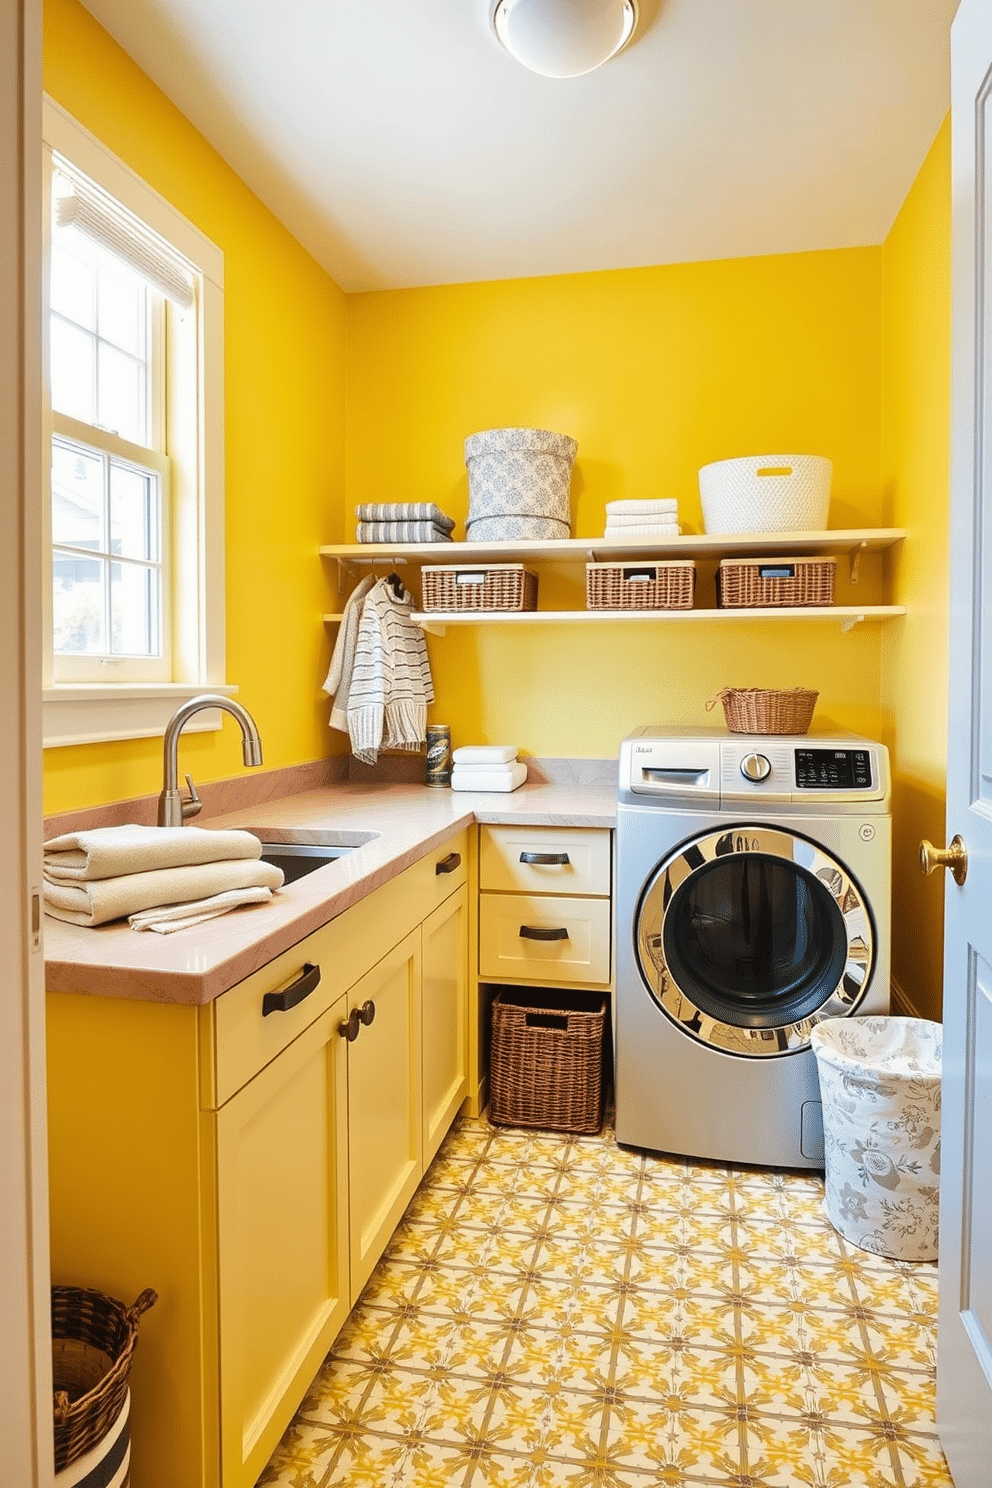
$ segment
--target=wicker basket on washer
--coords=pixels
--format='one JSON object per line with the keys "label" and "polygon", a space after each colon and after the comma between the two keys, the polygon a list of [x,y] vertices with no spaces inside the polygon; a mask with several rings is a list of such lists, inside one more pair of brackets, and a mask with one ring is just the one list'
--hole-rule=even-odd
{"label": "wicker basket on washer", "polygon": [[54,1395],[54,1432],[55,1470],[59,1472],[101,1442],[120,1413],[126,1397],[133,1352],[137,1343],[140,1316],[158,1299],[155,1290],[145,1289],[130,1308],[94,1289],[55,1285],[51,1289]]}
{"label": "wicker basket on washer", "polygon": [[609,563],[587,563],[586,568],[586,609],[620,610],[692,609],[696,567],[693,559],[635,564]]}
{"label": "wicker basket on washer", "polygon": [[536,610],[538,577],[520,564],[497,564],[472,567],[461,567],[452,565],[424,566],[421,571],[422,611],[493,611],[507,612]]}
{"label": "wicker basket on washer", "polygon": [[800,735],[808,733],[819,691],[798,688],[789,690],[725,688],[705,704],[708,712],[719,700],[723,705],[727,727],[730,732],[745,734],[761,734]]}
{"label": "wicker basket on washer", "polygon": [[722,608],[752,607],[827,606],[834,603],[836,559],[787,558],[725,559],[720,562],[716,577],[717,605]]}
{"label": "wicker basket on washer", "polygon": [[601,995],[578,992],[544,991],[533,988],[503,988],[493,1001],[489,1118],[494,1124],[530,1127],[554,1131],[585,1133],[599,1132],[602,1122],[602,1070],[606,1001]]}

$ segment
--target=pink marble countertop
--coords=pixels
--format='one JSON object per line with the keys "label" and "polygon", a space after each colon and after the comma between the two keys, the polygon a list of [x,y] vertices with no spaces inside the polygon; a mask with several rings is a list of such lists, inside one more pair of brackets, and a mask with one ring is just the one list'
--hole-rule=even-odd
{"label": "pink marble countertop", "polygon": [[526,784],[513,793],[468,793],[403,784],[337,783],[301,794],[273,800],[209,819],[204,827],[248,827],[347,834],[376,833],[374,838],[345,856],[284,887],[270,903],[241,908],[202,925],[167,936],[133,931],[124,920],[95,928],[76,926],[45,916],[46,990],[195,1005],[209,1002],[473,823],[614,827],[616,786],[603,784]]}

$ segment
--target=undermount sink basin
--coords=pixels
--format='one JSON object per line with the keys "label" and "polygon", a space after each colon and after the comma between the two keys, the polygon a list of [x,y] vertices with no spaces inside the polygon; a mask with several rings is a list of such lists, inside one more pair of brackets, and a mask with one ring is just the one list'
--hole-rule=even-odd
{"label": "undermount sink basin", "polygon": [[261,860],[281,869],[287,884],[305,876],[339,859],[376,838],[379,834],[370,832],[342,832],[311,829],[248,828],[262,842]]}

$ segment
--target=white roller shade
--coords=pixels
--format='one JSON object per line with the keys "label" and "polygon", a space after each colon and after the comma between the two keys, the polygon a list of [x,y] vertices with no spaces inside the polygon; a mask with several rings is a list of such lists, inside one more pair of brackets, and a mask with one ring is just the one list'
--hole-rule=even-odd
{"label": "white roller shade", "polygon": [[58,175],[65,184],[64,192],[55,198],[55,223],[57,227],[74,227],[115,255],[169,299],[187,310],[195,304],[196,292],[194,274],[186,260],[162,238],[106,193],[63,161],[56,160]]}

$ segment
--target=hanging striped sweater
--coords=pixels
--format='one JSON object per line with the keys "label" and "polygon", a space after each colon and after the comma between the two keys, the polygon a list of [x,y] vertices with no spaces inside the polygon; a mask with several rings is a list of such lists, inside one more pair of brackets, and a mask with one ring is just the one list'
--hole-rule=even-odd
{"label": "hanging striped sweater", "polygon": [[409,619],[414,599],[404,588],[398,597],[386,579],[377,582],[364,599],[347,699],[348,729],[354,756],[364,763],[375,764],[380,748],[416,750],[425,742],[427,706],[435,699],[424,633]]}

